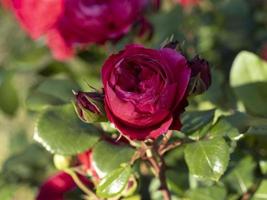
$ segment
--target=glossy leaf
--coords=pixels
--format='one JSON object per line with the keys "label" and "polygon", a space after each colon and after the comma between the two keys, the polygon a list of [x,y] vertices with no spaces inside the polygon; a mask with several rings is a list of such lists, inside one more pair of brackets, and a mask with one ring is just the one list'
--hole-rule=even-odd
{"label": "glossy leaf", "polygon": [[259,163],[259,164],[262,174],[267,175],[267,160],[261,160]]}
{"label": "glossy leaf", "polygon": [[247,110],[248,111],[253,114],[265,117],[267,116],[267,109],[266,105],[267,93],[267,62],[262,60],[255,54],[248,52],[244,51],[239,53],[234,61],[231,72],[230,79],[231,86],[233,87],[235,92],[237,96],[244,104]]}
{"label": "glossy leaf", "polygon": [[187,196],[191,199],[189,200],[225,200],[226,198],[226,192],[225,188],[216,186],[212,186],[212,187],[199,188],[193,189],[187,192]]}
{"label": "glossy leaf", "polygon": [[266,200],[267,198],[267,181],[265,180],[263,181],[262,181],[257,191],[256,192],[253,196],[252,200]]}
{"label": "glossy leaf", "polygon": [[115,169],[120,167],[122,163],[129,163],[135,151],[133,149],[126,145],[113,144],[110,142],[105,141],[101,141],[94,147],[93,152],[93,160],[95,169],[100,176],[100,177],[104,177]]}
{"label": "glossy leaf", "polygon": [[198,139],[202,136],[207,133],[207,131],[210,127],[212,123],[213,117],[214,119],[214,114],[215,110],[208,110],[206,111],[199,111],[185,112],[182,116],[182,122],[183,126],[181,130],[181,132],[182,132],[188,135],[189,134],[191,134],[191,136],[189,136],[193,139]]}
{"label": "glossy leaf", "polygon": [[242,194],[248,191],[249,189],[253,184],[255,180],[254,173],[254,169],[255,171],[256,164],[251,156],[246,156],[241,160],[237,162],[232,161],[234,162],[230,163],[235,167],[228,173],[224,179],[225,179],[225,181],[232,189],[233,190],[240,194]]}
{"label": "glossy leaf", "polygon": [[97,188],[97,195],[102,198],[108,198],[116,196],[122,192],[126,186],[130,177],[131,173],[131,168],[128,166],[124,167],[121,167],[113,171],[103,178],[100,182]]}
{"label": "glossy leaf", "polygon": [[209,131],[208,136],[212,138],[221,137],[227,137],[231,139],[232,140],[237,140],[242,136],[238,133],[240,132],[223,118],[220,118],[216,123]]}
{"label": "glossy leaf", "polygon": [[189,168],[190,174],[198,177],[211,179],[218,181],[219,179],[225,171],[228,165],[229,159],[229,148],[224,139],[216,138],[211,140],[201,141],[195,142],[186,146],[185,151],[185,159],[187,164]]}
{"label": "glossy leaf", "polygon": [[34,137],[36,141],[40,143],[50,152],[62,155],[73,155],[84,151],[90,148],[97,143],[100,137],[99,131],[93,125],[84,123],[77,117],[72,105],[66,105],[64,106],[52,107],[44,111],[40,117],[37,123]]}

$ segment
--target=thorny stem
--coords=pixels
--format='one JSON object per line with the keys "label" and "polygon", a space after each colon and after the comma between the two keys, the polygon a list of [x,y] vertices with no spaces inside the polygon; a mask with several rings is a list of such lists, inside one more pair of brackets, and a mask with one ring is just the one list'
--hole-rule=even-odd
{"label": "thorny stem", "polygon": [[150,148],[145,145],[148,148],[146,152],[146,158],[151,166],[156,177],[159,178],[160,182],[160,191],[162,192],[163,198],[165,200],[171,200],[171,195],[167,185],[166,176],[165,171],[166,173],[166,167],[165,162],[163,156],[159,154],[159,147],[156,146],[154,142],[152,148]]}

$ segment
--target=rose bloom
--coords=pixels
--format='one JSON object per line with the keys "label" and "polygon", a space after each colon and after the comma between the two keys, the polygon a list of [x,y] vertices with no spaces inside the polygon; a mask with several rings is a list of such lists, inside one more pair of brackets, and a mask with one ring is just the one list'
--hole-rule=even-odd
{"label": "rose bloom", "polygon": [[30,35],[32,38],[36,39],[45,35],[48,45],[51,49],[55,58],[60,59],[67,59],[73,55],[75,47],[93,43],[102,44],[109,40],[117,40],[127,33],[135,22],[142,19],[142,13],[147,3],[147,0],[2,0],[7,5],[9,2],[11,8],[22,26]]}
{"label": "rose bloom", "polygon": [[[36,198],[36,200],[64,200],[64,197],[67,193],[72,191],[76,189],[77,187],[75,183],[71,177],[67,173],[61,172],[50,178],[40,187],[38,194]],[[92,183],[89,182],[87,178],[80,176],[79,175],[80,180],[85,184],[91,186],[92,186]]]}
{"label": "rose bloom", "polygon": [[191,72],[186,59],[182,54],[170,48],[163,48],[159,50],[149,49],[143,47],[139,45],[130,45],[117,54],[110,56],[104,64],[102,71],[102,78],[105,96],[104,100],[106,113],[108,118],[123,135],[127,136],[131,139],[143,140],[149,138],[154,139],[171,129],[179,130],[181,126],[179,118],[186,104],[186,93],[190,78]]}

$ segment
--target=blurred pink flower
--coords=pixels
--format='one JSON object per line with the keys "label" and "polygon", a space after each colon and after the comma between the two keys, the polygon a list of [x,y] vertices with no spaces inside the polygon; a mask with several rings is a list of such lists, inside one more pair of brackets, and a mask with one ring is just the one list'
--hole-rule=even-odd
{"label": "blurred pink flower", "polygon": [[197,5],[200,1],[201,0],[178,0],[178,2],[181,6],[185,7]]}
{"label": "blurred pink flower", "polygon": [[109,40],[115,41],[119,39],[129,31],[134,23],[143,18],[142,13],[147,4],[148,0],[81,0],[2,0],[5,5],[11,4],[11,8],[22,26],[30,35],[34,40],[42,36],[46,36],[48,45],[51,49],[55,58],[63,60],[72,56],[76,47],[82,47],[89,44],[102,44]]}

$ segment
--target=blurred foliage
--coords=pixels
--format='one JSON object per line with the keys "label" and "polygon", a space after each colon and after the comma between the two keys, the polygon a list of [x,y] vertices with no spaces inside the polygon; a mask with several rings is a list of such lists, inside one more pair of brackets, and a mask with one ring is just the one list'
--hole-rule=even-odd
{"label": "blurred foliage", "polygon": [[[212,68],[213,84],[207,93],[192,99],[183,119],[186,123],[190,123],[190,127],[183,127],[184,132],[190,134],[192,139],[205,136],[206,131],[217,134],[216,129],[221,123],[228,124],[226,132],[237,132],[229,127],[230,123],[242,132],[242,139],[238,142],[231,141],[226,135],[220,135],[221,138],[198,142],[186,148],[184,157],[184,149],[177,149],[167,154],[166,161],[169,167],[167,177],[174,199],[207,200],[229,199],[234,200],[250,198],[255,200],[266,199],[267,192],[267,146],[266,85],[267,81],[266,70],[267,64],[258,57],[261,53],[261,49],[267,42],[267,0],[202,0],[199,6],[183,9],[177,4],[173,4],[171,0],[164,0],[160,12],[150,13],[148,17],[154,25],[154,36],[149,42],[136,37],[131,33],[116,44],[108,44],[103,47],[93,46],[78,53],[76,57],[67,62],[60,62],[53,60],[43,40],[33,41],[22,31],[12,15],[6,10],[0,8],[0,134],[1,141],[0,150],[0,200],[34,199],[38,186],[55,170],[52,165],[51,155],[42,148],[33,142],[34,124],[39,112],[48,107],[70,103],[72,95],[71,90],[91,90],[89,86],[101,88],[100,69],[107,55],[122,48],[126,44],[132,42],[141,42],[150,47],[159,48],[166,39],[172,37],[180,41],[180,48],[191,58],[197,53],[208,60]],[[218,148],[227,144],[230,152],[219,153],[218,157],[222,157],[222,164],[230,163],[228,168],[223,167],[218,174],[201,169],[206,153],[213,152]],[[159,184],[144,167],[142,172],[145,176],[140,179],[139,189],[143,199],[163,199],[157,191]],[[217,180],[224,170],[227,170],[219,181],[203,180],[189,174],[189,170],[194,174],[205,173]],[[122,167],[110,173],[110,177],[117,173],[125,173],[124,179],[130,176],[129,169]],[[191,160],[200,159],[200,166],[190,166]],[[102,185],[109,185],[112,180],[108,178],[103,181]],[[98,190],[103,196],[107,195],[101,186]],[[200,148],[203,142],[208,143],[204,150]],[[201,152],[196,156],[189,153],[195,151]],[[199,110],[209,110],[200,112],[202,117],[198,118]],[[75,153],[85,149],[75,149]],[[137,195],[131,199],[140,199]],[[61,127],[64,132],[68,127]],[[52,113],[53,117],[58,120],[57,116]],[[50,130],[54,127],[44,126]],[[193,126],[199,127],[194,131]],[[221,119],[222,114],[227,117]],[[73,149],[69,146],[71,153]]]}

